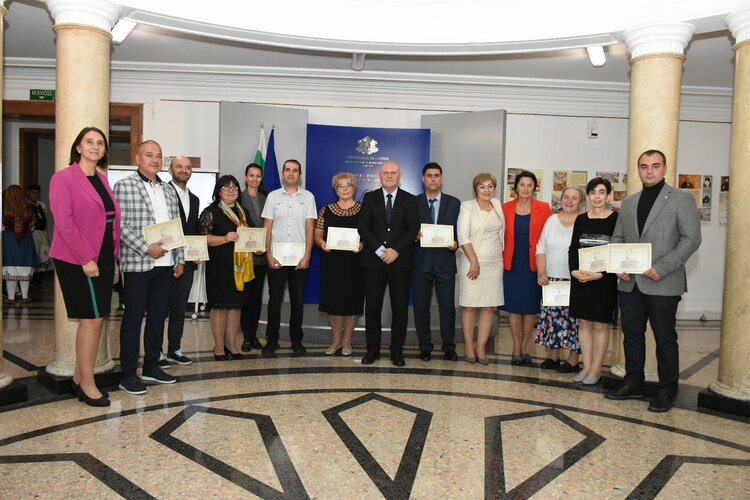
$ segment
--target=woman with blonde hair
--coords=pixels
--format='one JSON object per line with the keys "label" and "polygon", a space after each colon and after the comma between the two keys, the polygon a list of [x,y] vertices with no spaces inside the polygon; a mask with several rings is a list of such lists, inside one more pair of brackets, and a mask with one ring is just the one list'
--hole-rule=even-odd
{"label": "woman with blonde hair", "polygon": [[[489,361],[486,351],[486,347],[494,321],[496,308],[504,303],[502,257],[504,238],[505,221],[500,201],[494,197],[497,184],[496,178],[490,173],[479,173],[473,180],[474,199],[462,202],[457,224],[458,243],[460,247],[458,254],[459,304],[462,308],[461,320],[465,344],[465,359],[469,363],[479,362],[486,365]],[[477,340],[474,344],[474,330],[477,312],[479,316]]]}

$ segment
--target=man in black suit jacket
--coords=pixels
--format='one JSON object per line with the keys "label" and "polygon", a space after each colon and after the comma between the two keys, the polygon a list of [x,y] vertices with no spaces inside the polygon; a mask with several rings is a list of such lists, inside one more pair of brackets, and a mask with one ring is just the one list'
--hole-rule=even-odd
{"label": "man in black suit jacket", "polygon": [[[174,281],[170,295],[168,333],[168,344],[167,355],[161,354],[159,364],[164,369],[169,368],[171,363],[182,365],[188,365],[193,362],[181,352],[181,340],[183,335],[185,316],[196,264],[186,260],[183,275]],[[198,197],[189,191],[186,185],[192,174],[192,165],[190,159],[182,156],[174,157],[168,169],[172,179],[170,186],[176,191],[179,202],[179,210],[184,235],[198,235],[198,219],[199,201]]]}
{"label": "man in black suit jacket", "polygon": [[[455,351],[455,322],[456,318],[455,299],[455,275],[457,271],[455,253],[458,246],[456,228],[461,202],[455,197],[442,193],[442,168],[438,163],[432,162],[424,165],[422,180],[426,191],[417,197],[419,223],[447,225],[453,226],[453,239],[449,247],[422,247],[420,243],[415,244],[414,258],[413,287],[415,326],[420,342],[420,360],[430,361],[433,348],[430,324],[430,309],[433,286],[435,289],[439,305],[440,328],[444,358],[451,361],[457,361],[458,357]],[[418,235],[421,242],[422,233]]]}
{"label": "man in black suit jacket", "polygon": [[417,209],[415,196],[399,188],[401,174],[398,164],[394,162],[386,162],[381,167],[379,174],[382,188],[365,194],[360,215],[358,229],[364,245],[361,258],[361,266],[364,270],[366,304],[365,308],[367,351],[361,362],[365,365],[370,364],[380,357],[381,335],[381,315],[385,289],[388,285],[392,311],[391,338],[391,360],[395,366],[405,366],[402,351],[406,335],[410,280],[413,263],[414,240],[418,231]]}

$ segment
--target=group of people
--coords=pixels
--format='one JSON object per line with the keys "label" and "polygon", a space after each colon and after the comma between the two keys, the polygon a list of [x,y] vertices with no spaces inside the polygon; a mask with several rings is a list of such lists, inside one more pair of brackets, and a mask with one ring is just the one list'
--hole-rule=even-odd
{"label": "group of people", "polygon": [[[54,174],[49,195],[56,224],[50,255],[54,257],[69,317],[79,319],[74,389],[81,400],[93,406],[108,406],[109,398],[94,385],[93,366],[103,317],[109,313],[112,283],[120,267],[124,280],[124,312],[120,333],[121,389],[133,395],[146,393],[145,383],[173,384],[177,379],[163,371],[173,363],[190,364],[180,349],[185,311],[196,263],[186,262],[181,248],[169,250],[144,240],[143,227],[180,217],[185,235],[206,234],[210,258],[206,263],[206,288],[216,360],[243,359],[243,353],[257,348],[268,358],[277,352],[283,291],[288,287],[291,306],[289,324],[292,354],[304,356],[303,299],[313,245],[321,247],[320,311],[327,314],[333,337],[325,354],[352,355],[352,335],[359,315],[365,314],[366,351],[361,361],[366,366],[380,359],[384,294],[387,287],[391,304],[390,361],[403,367],[410,289],[413,285],[414,313],[421,360],[430,361],[434,349],[429,321],[433,290],[438,302],[443,358],[457,362],[455,338],[456,275],[466,362],[489,364],[487,345],[498,306],[509,312],[513,344],[512,365],[531,364],[528,345],[536,329],[536,343],[551,349],[542,366],[567,373],[579,372],[579,353],[584,365],[574,380],[591,386],[599,381],[616,305],[619,285],[628,373],[624,388],[607,395],[613,399],[642,397],[645,323],[650,320],[657,339],[662,401],[651,401],[655,411],[669,410],[677,390],[676,305],[685,289],[684,263],[700,244],[700,228],[694,203],[689,205],[681,192],[663,184],[667,161],[659,151],[647,151],[638,161],[644,191],[625,200],[620,217],[606,207],[612,185],[604,178],[591,179],[586,189],[590,210],[581,214],[585,195],[575,187],[562,192],[562,212],[553,216],[548,204],[533,198],[539,182],[532,172],[523,171],[514,178],[514,200],[504,204],[495,198],[497,179],[486,172],[473,178],[474,199],[462,202],[442,191],[443,171],[439,163],[428,163],[422,170],[423,193],[416,196],[400,188],[400,166],[386,161],[379,170],[381,188],[366,193],[361,202],[356,201],[357,178],[344,171],[331,179],[336,199],[317,210],[314,195],[301,187],[302,164],[290,159],[282,164],[282,188],[269,192],[262,191],[263,169],[253,162],[245,170],[245,190],[231,174],[218,177],[211,204],[199,215],[197,198],[186,187],[192,171],[189,158],[175,157],[168,168],[173,181],[165,183],[157,175],[162,165],[161,147],[153,140],[140,144],[136,157],[138,170],[109,189],[105,177],[95,169],[107,165],[108,144],[102,131],[91,127],[82,130],[71,148],[70,167]],[[578,249],[613,242],[652,242],[654,267],[636,277],[578,270]],[[555,280],[571,280],[570,307],[541,307],[542,287]],[[252,253],[234,251],[240,227],[266,228],[265,250]],[[453,227],[453,241],[440,246],[423,245],[420,224],[437,224]],[[328,241],[331,227],[357,231],[360,243],[345,251]],[[265,278],[269,289],[266,343],[262,347],[257,333]],[[141,323],[146,312],[143,370],[136,376]],[[169,317],[167,353],[162,352],[164,321]],[[560,359],[560,350],[571,351],[566,361]]]}

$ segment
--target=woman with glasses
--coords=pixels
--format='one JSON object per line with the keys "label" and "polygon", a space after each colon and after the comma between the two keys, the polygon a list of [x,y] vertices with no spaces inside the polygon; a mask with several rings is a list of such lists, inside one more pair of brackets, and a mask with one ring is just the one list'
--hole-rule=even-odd
{"label": "woman with glasses", "polygon": [[249,226],[246,213],[239,201],[239,183],[233,175],[225,175],[218,178],[213,193],[213,201],[201,214],[199,222],[201,233],[206,235],[209,249],[209,259],[206,263],[206,289],[210,312],[211,328],[215,343],[214,356],[217,361],[244,358],[237,347],[236,341],[240,328],[241,307],[247,302],[245,290],[254,275],[252,255],[245,252],[234,253],[234,245],[238,238],[237,228]]}
{"label": "woman with glasses", "polygon": [[356,189],[356,179],[352,173],[343,172],[335,175],[332,180],[333,189],[338,197],[337,201],[324,205],[319,212],[315,227],[315,242],[321,249],[320,297],[319,310],[328,314],[328,320],[332,330],[332,341],[325,353],[330,356],[340,350],[342,355],[349,357],[352,353],[352,337],[358,316],[363,315],[364,289],[359,254],[363,245],[361,241],[355,250],[333,250],[328,245],[335,246],[335,242],[329,241],[328,232],[331,227],[357,229],[361,203],[354,200]]}

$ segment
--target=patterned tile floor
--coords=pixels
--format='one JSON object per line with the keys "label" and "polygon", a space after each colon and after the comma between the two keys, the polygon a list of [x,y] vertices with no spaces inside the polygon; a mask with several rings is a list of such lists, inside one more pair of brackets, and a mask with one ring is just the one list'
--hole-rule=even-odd
{"label": "patterned tile floor", "polygon": [[[445,361],[437,354],[431,362],[420,361],[413,328],[409,333],[405,368],[394,368],[386,357],[369,366],[360,365],[364,333],[357,330],[353,357],[326,356],[327,336],[325,317],[310,305],[305,314],[307,356],[294,358],[286,348],[274,359],[261,358],[256,350],[244,361],[214,362],[209,324],[204,316],[187,322],[182,350],[196,362],[170,371],[180,379],[176,385],[151,387],[145,396],[135,397],[114,389],[111,394],[112,406],[105,410],[87,407],[67,395],[54,396],[35,381],[36,369],[52,361],[54,351],[51,293],[37,295],[32,305],[4,307],[5,370],[29,387],[30,401],[0,408],[0,498],[389,498],[747,498],[750,493],[750,420],[695,409],[696,394],[717,377],[719,327],[717,323],[680,322],[682,372],[679,405],[667,414],[650,414],[645,401],[612,402],[603,398],[600,387],[584,388],[569,381],[573,377],[539,369],[544,351],[532,349],[536,365],[528,368],[510,365],[507,318],[500,317],[495,353],[488,366]],[[118,314],[106,324],[112,352],[117,354]]]}

